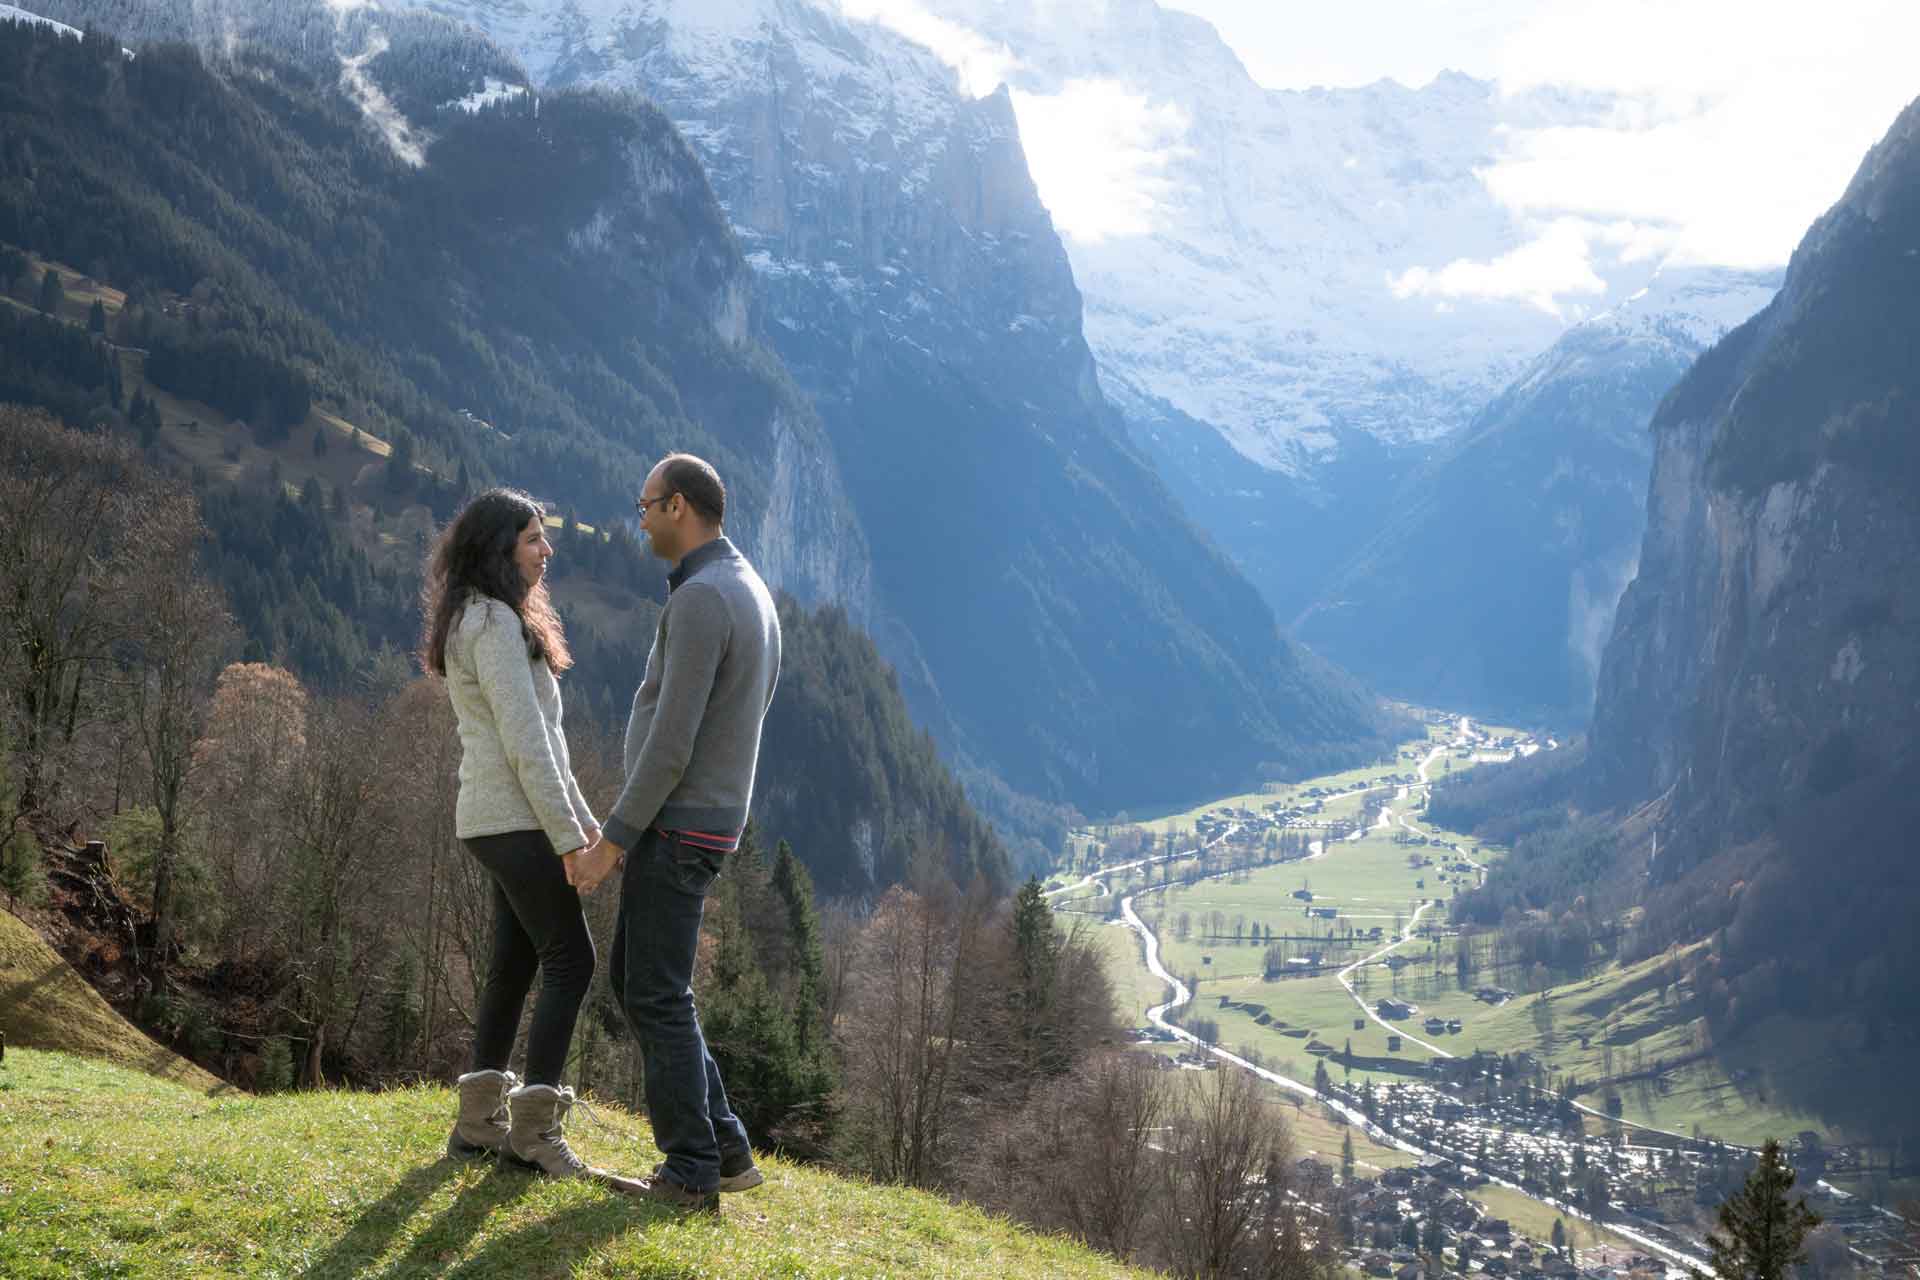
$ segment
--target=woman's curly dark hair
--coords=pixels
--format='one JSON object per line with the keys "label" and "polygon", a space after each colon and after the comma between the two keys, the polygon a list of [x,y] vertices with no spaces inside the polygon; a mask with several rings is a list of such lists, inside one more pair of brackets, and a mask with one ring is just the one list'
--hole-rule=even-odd
{"label": "woman's curly dark hair", "polygon": [[553,609],[544,580],[529,591],[512,557],[520,534],[529,522],[545,516],[539,504],[522,491],[496,487],[473,498],[438,537],[427,559],[421,596],[424,625],[419,656],[426,670],[444,677],[447,638],[462,610],[475,598],[490,598],[506,604],[518,615],[531,659],[544,659],[556,674],[573,665],[561,622]]}

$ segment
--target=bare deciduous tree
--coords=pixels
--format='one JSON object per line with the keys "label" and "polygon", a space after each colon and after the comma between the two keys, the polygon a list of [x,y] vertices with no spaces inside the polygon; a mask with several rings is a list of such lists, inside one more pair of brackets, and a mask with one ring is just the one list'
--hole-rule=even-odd
{"label": "bare deciduous tree", "polygon": [[1176,1109],[1161,1181],[1161,1237],[1169,1266],[1178,1275],[1209,1280],[1236,1274],[1272,1275],[1268,1265],[1282,1250],[1273,1233],[1288,1223],[1280,1208],[1292,1142],[1282,1118],[1264,1097],[1262,1083],[1248,1072],[1217,1070]]}
{"label": "bare deciduous tree", "polygon": [[195,749],[195,800],[206,823],[205,852],[216,892],[220,955],[236,958],[263,958],[269,954],[276,903],[287,877],[286,800],[305,764],[309,696],[296,678],[285,670],[261,663],[235,663],[218,676],[203,735]]}
{"label": "bare deciduous tree", "polygon": [[1055,1108],[1036,1129],[1056,1136],[1049,1146],[1058,1156],[1030,1189],[1033,1203],[1057,1205],[1058,1225],[1091,1244],[1124,1259],[1134,1256],[1142,1229],[1148,1223],[1157,1177],[1158,1146],[1165,1143],[1170,1099],[1161,1067],[1146,1053],[1117,1051],[1100,1054],[1046,1092]]}
{"label": "bare deciduous tree", "polygon": [[114,644],[126,615],[120,595],[130,569],[149,569],[124,553],[129,536],[153,512],[154,483],[140,470],[129,446],[105,436],[66,428],[41,411],[0,406],[0,585],[0,713],[19,771],[10,812],[0,813],[9,835],[32,813],[67,821],[60,793],[62,779],[85,775],[62,766],[62,754],[86,719],[100,713],[103,676],[111,670]]}
{"label": "bare deciduous tree", "polygon": [[346,1043],[388,958],[385,933],[393,927],[395,884],[413,850],[399,848],[394,838],[395,781],[414,745],[390,736],[374,709],[350,699],[318,705],[309,721],[307,767],[290,797],[290,838],[295,855],[290,864],[285,945],[296,980],[288,1013],[304,1025],[308,1045],[302,1081],[312,1087],[325,1082],[324,1061],[331,1042]]}
{"label": "bare deciduous tree", "polygon": [[190,787],[198,762],[195,746],[201,739],[217,676],[236,631],[220,590],[196,572],[194,561],[203,532],[195,502],[187,494],[153,499],[153,506],[126,550],[148,566],[147,571],[132,577],[129,598],[133,619],[128,635],[132,646],[129,697],[132,717],[147,768],[148,797],[160,820],[160,838],[154,857],[151,893],[154,939],[145,961],[149,979],[159,979],[166,968],[174,920],[174,881],[181,852],[182,834],[193,808],[194,792]]}
{"label": "bare deciduous tree", "polygon": [[959,1099],[958,1078],[964,1068],[958,1034],[968,1021],[979,984],[974,981],[987,905],[984,893],[961,894],[943,885],[922,893],[896,886],[883,897],[863,934],[838,1035],[845,1058],[842,1103],[846,1137],[860,1166],[880,1179],[920,1186],[938,1185],[949,1169],[952,1109]]}

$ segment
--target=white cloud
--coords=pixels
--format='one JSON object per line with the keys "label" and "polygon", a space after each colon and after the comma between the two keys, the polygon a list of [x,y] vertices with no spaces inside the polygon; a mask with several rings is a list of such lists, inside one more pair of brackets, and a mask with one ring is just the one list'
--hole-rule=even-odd
{"label": "white cloud", "polygon": [[[1589,127],[1514,131],[1482,175],[1493,193],[1536,229],[1558,226],[1549,243],[1522,249],[1534,271],[1513,262],[1458,264],[1400,277],[1410,296],[1454,283],[1506,280],[1524,291],[1524,277],[1578,279],[1569,218],[1583,226],[1591,256],[1657,257],[1734,267],[1782,264],[1814,219],[1839,198],[1867,150],[1920,90],[1913,51],[1920,48],[1920,3],[1906,0],[1600,0],[1365,0],[1335,7],[1256,0],[1161,0],[1214,21],[1259,82],[1274,88],[1363,85],[1388,76],[1417,88],[1448,67],[1499,82],[1508,93],[1543,85],[1571,86],[1619,95],[1612,118]],[[1623,225],[1638,229],[1629,245],[1602,230]]]}
{"label": "white cloud", "polygon": [[1178,156],[1191,121],[1184,110],[1172,103],[1155,104],[1116,80],[1084,79],[1068,81],[1057,95],[1012,94],[1026,151],[1039,194],[1063,236],[1085,242],[1150,234],[1168,181],[1164,170]]}
{"label": "white cloud", "polygon": [[[1178,105],[1152,102],[1115,79],[1094,78],[1069,81],[1055,94],[1011,93],[1031,174],[1060,234],[1084,242],[1149,234],[1167,182],[1166,167],[1178,154],[1191,122]],[[1008,81],[1021,64],[1004,44],[990,41],[971,29],[927,13],[916,0],[838,0],[842,11],[849,19],[876,22],[924,46],[955,69],[964,90],[981,97]],[[1061,0],[1048,16],[1056,21],[1074,21],[1074,7],[1105,0]]]}
{"label": "white cloud", "polygon": [[1817,10],[1781,0],[1693,0],[1685,5],[1643,0],[1558,0],[1512,28],[1496,52],[1494,72],[1509,92],[1544,83],[1607,89],[1622,95],[1620,108],[1604,126],[1515,132],[1508,150],[1485,174],[1489,188],[1509,207],[1530,214],[1570,213],[1671,224],[1676,230],[1672,251],[1680,260],[1738,266],[1781,264],[1814,219],[1839,197],[1863,156],[1920,88],[1911,52],[1920,46],[1920,7],[1909,0],[1830,0]]}
{"label": "white cloud", "polygon": [[993,43],[968,28],[930,14],[912,0],[839,0],[841,10],[849,19],[876,23],[924,46],[955,69],[965,90],[976,98],[993,92],[1020,64],[1004,44]]}
{"label": "white cloud", "polygon": [[1458,259],[1436,270],[1417,266],[1387,280],[1393,296],[1404,300],[1419,298],[1523,301],[1559,318],[1568,318],[1561,299],[1569,295],[1598,295],[1606,293],[1606,283],[1594,270],[1591,247],[1592,229],[1571,218],[1553,222],[1531,242],[1489,261]]}

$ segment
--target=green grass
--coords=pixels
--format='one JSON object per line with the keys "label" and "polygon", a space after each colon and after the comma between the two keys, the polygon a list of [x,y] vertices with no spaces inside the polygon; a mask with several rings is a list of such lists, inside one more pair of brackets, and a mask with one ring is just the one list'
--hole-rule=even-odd
{"label": "green grass", "polygon": [[58,1048],[144,1072],[201,1092],[227,1088],[215,1077],[168,1050],[129,1024],[27,924],[6,911],[0,911],[0,1032],[4,1032],[9,1049]]}
{"label": "green grass", "polygon": [[1641,1252],[1641,1247],[1601,1226],[1561,1212],[1518,1191],[1495,1185],[1488,1185],[1470,1191],[1470,1198],[1480,1202],[1490,1215],[1508,1220],[1516,1232],[1538,1241],[1550,1241],[1555,1220],[1563,1222],[1571,1242],[1577,1250],[1604,1244]]}
{"label": "green grass", "polygon": [[[1638,1063],[1678,1059],[1701,1048],[1704,1024],[1689,987],[1660,988],[1663,957],[1628,966],[1609,966],[1584,978],[1490,1008],[1456,992],[1431,998],[1434,1007],[1478,1009],[1461,1040],[1507,1051],[1524,1048],[1542,1056],[1556,1074],[1574,1073],[1587,1080],[1632,1071]],[[1714,1056],[1671,1070],[1662,1084],[1630,1082],[1620,1088],[1624,1119],[1680,1133],[1699,1131],[1733,1142],[1755,1146],[1769,1136],[1785,1137],[1806,1128],[1827,1133],[1834,1125],[1783,1102],[1780,1076],[1836,1071],[1838,1064],[1825,1047],[1833,1033],[1802,1020],[1775,1019],[1747,1031],[1735,1043],[1715,1046]],[[1774,1080],[1735,1081],[1732,1072],[1750,1070]],[[1580,1100],[1600,1109],[1602,1096],[1592,1092]]]}
{"label": "green grass", "polygon": [[1128,1026],[1144,1025],[1146,1010],[1168,999],[1170,988],[1152,975],[1143,962],[1141,940],[1133,930],[1123,925],[1099,926],[1092,936],[1105,957],[1106,971],[1114,988],[1115,1004],[1122,1022]]}
{"label": "green grass", "polygon": [[1168,889],[1142,903],[1171,921],[1184,911],[1191,917],[1196,937],[1185,943],[1168,939],[1163,942],[1169,965],[1181,972],[1200,971],[1200,956],[1211,953],[1215,968],[1224,964],[1234,971],[1259,972],[1265,947],[1197,937],[1204,918],[1217,911],[1226,915],[1229,934],[1235,917],[1244,916],[1249,926],[1256,922],[1288,935],[1326,931],[1329,922],[1307,917],[1307,903],[1290,896],[1305,885],[1311,888],[1314,908],[1332,907],[1341,914],[1336,926],[1349,922],[1362,933],[1376,925],[1390,935],[1397,915],[1405,924],[1420,899],[1446,896],[1451,888],[1441,883],[1437,867],[1410,868],[1406,861],[1416,846],[1396,845],[1386,835],[1370,835],[1359,840],[1339,842],[1327,856],[1314,861],[1281,864],[1252,870],[1240,883],[1221,878]]}
{"label": "green grass", "polygon": [[[767,1158],[765,1187],[727,1200],[720,1220],[685,1217],[633,1203],[589,1182],[556,1183],[441,1156],[454,1098],[446,1088],[413,1088],[375,1094],[339,1091],[219,1099],[117,1066],[58,1053],[11,1051],[0,1069],[0,1275],[25,1279],[80,1276],[426,1277],[757,1277],[924,1276],[1012,1278],[1144,1275],[1063,1239],[1043,1236],[936,1196],[864,1183]],[[588,1160],[628,1172],[645,1172],[659,1157],[643,1122],[608,1106],[601,1127],[578,1119],[569,1133]]]}

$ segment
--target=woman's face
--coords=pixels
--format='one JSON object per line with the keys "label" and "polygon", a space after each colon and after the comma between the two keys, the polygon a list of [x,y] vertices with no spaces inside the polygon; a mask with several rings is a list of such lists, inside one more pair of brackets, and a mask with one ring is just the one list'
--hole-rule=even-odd
{"label": "woman's face", "polygon": [[544,522],[537,516],[530,519],[518,534],[513,554],[514,562],[529,590],[538,585],[543,576],[546,563],[553,554],[553,548],[546,538]]}

